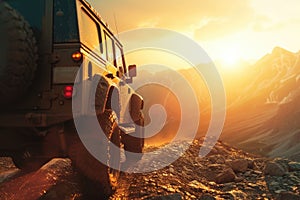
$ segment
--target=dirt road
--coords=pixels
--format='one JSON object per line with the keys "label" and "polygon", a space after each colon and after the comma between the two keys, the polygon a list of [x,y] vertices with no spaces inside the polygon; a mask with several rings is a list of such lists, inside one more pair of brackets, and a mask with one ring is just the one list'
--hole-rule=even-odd
{"label": "dirt road", "polygon": [[[202,199],[295,199],[300,199],[299,193],[300,191],[300,163],[293,162],[283,159],[268,160],[268,159],[252,155],[218,142],[210,154],[204,158],[199,158],[198,155],[202,140],[193,143],[187,152],[180,158],[170,165],[162,169],[153,172],[141,174],[129,173],[122,173],[119,184],[114,195],[109,199]],[[41,199],[45,200],[59,199],[82,200],[87,199],[82,192],[77,175],[73,171],[69,159],[56,159],[47,164],[37,171],[29,174],[23,174],[19,171],[15,170],[8,159],[1,159],[0,166],[2,179],[4,174],[13,170],[15,174],[13,179],[9,178],[0,184],[0,195],[1,199]],[[162,162],[167,154],[171,156],[171,152],[175,152],[189,143],[181,142],[170,145],[166,152],[162,152],[158,153],[149,160],[144,159],[139,162],[137,167],[130,169],[132,172],[136,171],[140,168],[146,168]],[[147,151],[155,149],[148,146]]]}

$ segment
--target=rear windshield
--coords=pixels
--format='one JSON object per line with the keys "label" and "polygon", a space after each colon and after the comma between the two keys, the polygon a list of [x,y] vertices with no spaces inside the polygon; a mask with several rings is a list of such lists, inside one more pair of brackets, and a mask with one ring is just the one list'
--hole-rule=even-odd
{"label": "rear windshield", "polygon": [[22,0],[6,0],[6,2],[25,18],[25,19],[30,25],[34,32],[34,33],[38,40],[42,31],[42,22],[45,16],[45,0],[31,0],[30,3],[28,1]]}
{"label": "rear windshield", "polygon": [[79,42],[79,35],[78,31],[77,18],[75,0],[54,0],[54,14],[53,12],[54,20],[54,42],[57,43]]}

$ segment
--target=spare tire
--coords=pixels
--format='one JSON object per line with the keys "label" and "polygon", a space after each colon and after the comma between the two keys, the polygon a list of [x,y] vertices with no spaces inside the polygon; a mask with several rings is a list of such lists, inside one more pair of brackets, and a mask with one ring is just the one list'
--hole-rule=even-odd
{"label": "spare tire", "polygon": [[0,106],[16,100],[26,92],[31,84],[34,76],[34,73],[37,67],[37,58],[38,58],[36,41],[33,35],[33,31],[31,29],[29,25],[24,18],[5,2],[0,2],[0,72]]}

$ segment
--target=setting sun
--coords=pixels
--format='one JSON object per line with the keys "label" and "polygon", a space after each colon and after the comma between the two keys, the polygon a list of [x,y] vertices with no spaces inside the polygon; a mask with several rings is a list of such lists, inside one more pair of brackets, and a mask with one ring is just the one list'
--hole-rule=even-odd
{"label": "setting sun", "polygon": [[238,48],[230,48],[226,50],[222,56],[221,54],[221,59],[220,57],[222,63],[224,64],[226,68],[234,68],[237,63],[241,60],[240,55],[241,57],[240,52]]}
{"label": "setting sun", "polygon": [[221,53],[220,58],[220,64],[221,64],[223,68],[230,69],[231,69],[235,68],[241,59],[241,57],[240,50],[238,48],[234,47],[230,48],[225,48],[223,53]]}

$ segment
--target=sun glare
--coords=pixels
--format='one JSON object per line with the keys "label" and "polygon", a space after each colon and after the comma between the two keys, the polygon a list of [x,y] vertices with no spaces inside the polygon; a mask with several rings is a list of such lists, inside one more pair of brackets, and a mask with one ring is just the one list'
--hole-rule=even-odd
{"label": "sun glare", "polygon": [[238,64],[241,60],[241,54],[239,49],[237,48],[227,48],[229,49],[224,49],[224,51],[220,56],[220,61],[224,68],[228,69],[232,69],[238,67]]}

